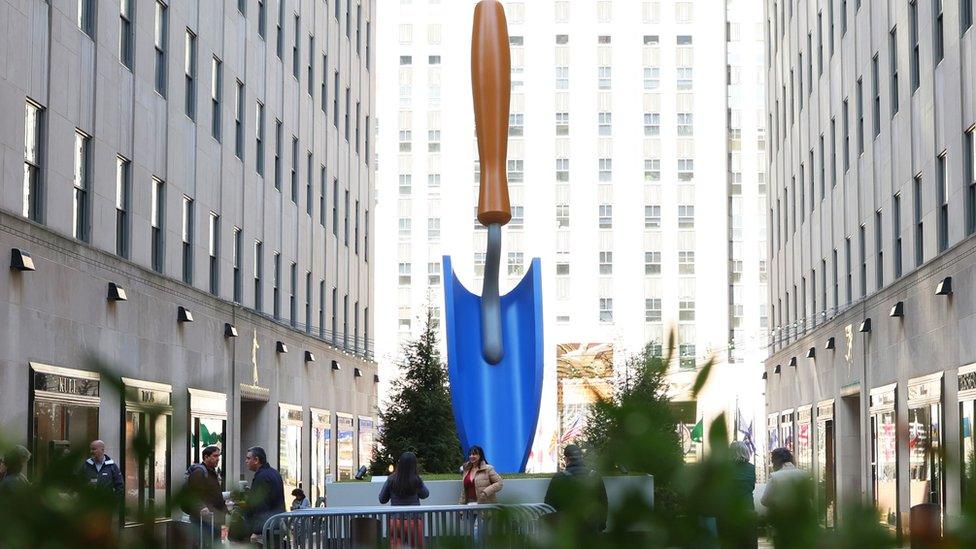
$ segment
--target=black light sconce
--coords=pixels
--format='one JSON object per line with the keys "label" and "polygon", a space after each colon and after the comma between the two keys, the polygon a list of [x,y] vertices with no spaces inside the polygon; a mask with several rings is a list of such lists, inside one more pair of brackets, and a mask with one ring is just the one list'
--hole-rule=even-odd
{"label": "black light sconce", "polygon": [[768,378],[768,376],[766,372],[763,372],[762,377],[763,380],[767,380]]}
{"label": "black light sconce", "polygon": [[859,328],[859,333],[870,333],[872,328],[871,319],[867,317],[861,324]]}
{"label": "black light sconce", "polygon": [[238,337],[238,332],[235,326],[229,323],[225,323],[224,330],[224,337],[231,338]]}
{"label": "black light sconce", "polygon": [[952,286],[952,276],[946,277],[937,285],[936,295],[941,295],[943,296],[952,295],[953,291]]}
{"label": "black light sconce", "polygon": [[316,358],[314,354],[310,351],[306,350],[304,354],[304,361],[307,363],[312,363],[316,362]]}
{"label": "black light sconce", "polygon": [[835,348],[835,338],[833,337],[829,337],[825,345],[825,349],[830,350],[836,349]]}
{"label": "black light sconce", "polygon": [[776,374],[780,374],[781,372],[781,365],[777,364],[774,369],[774,373]]}
{"label": "black light sconce", "polygon": [[127,301],[127,295],[124,289],[113,282],[108,282],[108,292],[107,297],[108,301]]}
{"label": "black light sconce", "polygon": [[807,352],[806,354],[806,358],[813,359],[816,357],[816,348],[814,347],[810,347]]}
{"label": "black light sconce", "polygon": [[194,321],[192,313],[183,306],[178,306],[178,322],[192,322]]}
{"label": "black light sconce", "polygon": [[378,375],[379,374],[374,374],[373,379],[374,383],[379,383],[380,379]]}
{"label": "black light sconce", "polygon": [[791,367],[796,367],[797,365],[797,360],[795,356],[790,358],[789,365]]}
{"label": "black light sconce", "polygon": [[332,360],[331,363],[331,368],[333,371],[337,371],[341,370],[341,366],[339,364],[336,360]]}
{"label": "black light sconce", "polygon": [[36,271],[33,260],[28,252],[15,248],[11,248],[11,257],[10,268],[23,272],[26,271]]}
{"label": "black light sconce", "polygon": [[276,341],[276,351],[277,353],[286,354],[288,353],[288,349],[285,343],[281,341]]}
{"label": "black light sconce", "polygon": [[899,318],[904,317],[904,305],[902,301],[898,301],[891,309],[889,315],[891,317],[895,317]]}
{"label": "black light sconce", "polygon": [[354,368],[354,377],[360,378],[358,377],[363,377],[363,375],[362,371],[358,368]]}

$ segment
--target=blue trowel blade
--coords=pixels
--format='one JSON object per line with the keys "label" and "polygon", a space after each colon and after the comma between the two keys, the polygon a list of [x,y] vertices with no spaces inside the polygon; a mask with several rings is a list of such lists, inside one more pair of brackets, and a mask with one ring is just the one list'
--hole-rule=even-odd
{"label": "blue trowel blade", "polygon": [[490,463],[501,473],[523,472],[530,451],[539,415],[543,377],[543,347],[541,269],[538,257],[532,260],[529,270],[514,289],[500,298],[504,355],[499,364],[491,365],[483,359],[481,344],[481,297],[468,291],[453,272],[450,256],[443,256],[447,351],[452,401],[458,433],[464,453],[473,445],[482,446]]}

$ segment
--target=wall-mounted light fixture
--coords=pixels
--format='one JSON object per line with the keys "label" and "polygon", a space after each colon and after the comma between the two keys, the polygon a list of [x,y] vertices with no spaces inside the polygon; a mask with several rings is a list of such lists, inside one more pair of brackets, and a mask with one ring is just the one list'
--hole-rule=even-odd
{"label": "wall-mounted light fixture", "polygon": [[224,337],[231,338],[238,337],[238,332],[235,326],[229,323],[225,323],[224,330]]}
{"label": "wall-mounted light fixture", "polygon": [[952,295],[953,291],[952,286],[952,276],[946,277],[937,285],[936,295],[944,295],[942,296]]}
{"label": "wall-mounted light fixture", "polygon": [[306,350],[304,353],[304,361],[307,363],[312,363],[316,362],[316,358],[314,354],[310,351]]}
{"label": "wall-mounted light fixture", "polygon": [[285,343],[281,341],[276,341],[276,351],[277,353],[286,354],[288,353],[288,349]]}
{"label": "wall-mounted light fixture", "polygon": [[127,295],[124,289],[113,282],[108,282],[108,289],[107,300],[116,302],[123,301],[127,301]]}
{"label": "wall-mounted light fixture", "polygon": [[859,328],[859,333],[870,333],[872,329],[871,318],[866,318],[861,324]]}
{"label": "wall-mounted light fixture", "polygon": [[10,268],[20,271],[35,271],[35,266],[33,260],[28,252],[15,248],[11,248],[11,257]]}
{"label": "wall-mounted light fixture", "polygon": [[363,374],[360,368],[354,368],[354,377],[360,378],[358,377],[363,377]]}
{"label": "wall-mounted light fixture", "polygon": [[781,372],[781,365],[777,364],[774,369],[774,373],[776,374],[780,374]]}
{"label": "wall-mounted light fixture", "polygon": [[331,363],[331,368],[333,371],[337,371],[341,370],[341,366],[339,364],[336,360],[332,360]]}
{"label": "wall-mounted light fixture", "polygon": [[895,317],[899,318],[904,317],[904,305],[902,301],[898,301],[890,310],[889,315],[891,317]]}
{"label": "wall-mounted light fixture", "polygon": [[807,352],[806,354],[806,358],[813,359],[816,357],[816,348],[814,347],[810,347]]}
{"label": "wall-mounted light fixture", "polygon": [[763,380],[768,380],[768,376],[766,372],[763,372],[762,377]]}
{"label": "wall-mounted light fixture", "polygon": [[192,322],[194,321],[192,313],[183,306],[178,306],[178,322]]}
{"label": "wall-mounted light fixture", "polygon": [[379,374],[374,374],[373,379],[374,383],[379,383],[380,379],[378,375]]}
{"label": "wall-mounted light fixture", "polygon": [[830,350],[836,349],[835,348],[835,338],[830,336],[827,340],[825,345],[825,349]]}
{"label": "wall-mounted light fixture", "polygon": [[791,367],[796,367],[797,365],[797,360],[795,356],[790,358],[789,365]]}

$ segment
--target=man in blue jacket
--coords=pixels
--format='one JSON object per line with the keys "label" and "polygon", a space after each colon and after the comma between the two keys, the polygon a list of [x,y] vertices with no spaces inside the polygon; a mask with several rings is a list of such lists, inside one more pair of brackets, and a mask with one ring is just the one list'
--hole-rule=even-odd
{"label": "man in blue jacket", "polygon": [[94,440],[90,446],[91,457],[85,461],[83,469],[85,476],[92,486],[109,491],[120,498],[124,492],[124,482],[119,466],[110,457],[105,454],[105,443],[100,440]]}
{"label": "man in blue jacket", "polygon": [[253,534],[261,535],[266,520],[275,514],[285,512],[285,505],[283,481],[278,471],[270,466],[267,461],[267,455],[263,447],[253,447],[247,450],[245,457],[245,463],[248,469],[254,473],[246,505],[245,516],[248,524]]}

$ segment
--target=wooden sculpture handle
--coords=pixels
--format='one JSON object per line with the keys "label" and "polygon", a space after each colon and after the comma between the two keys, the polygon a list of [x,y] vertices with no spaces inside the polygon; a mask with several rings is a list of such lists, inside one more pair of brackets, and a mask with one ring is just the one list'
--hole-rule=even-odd
{"label": "wooden sculpture handle", "polygon": [[505,225],[511,218],[507,178],[507,151],[510,98],[511,65],[507,24],[502,4],[496,0],[481,0],[475,7],[472,37],[471,72],[475,119],[480,162],[480,186],[478,212],[478,220],[484,225],[496,224]]}

